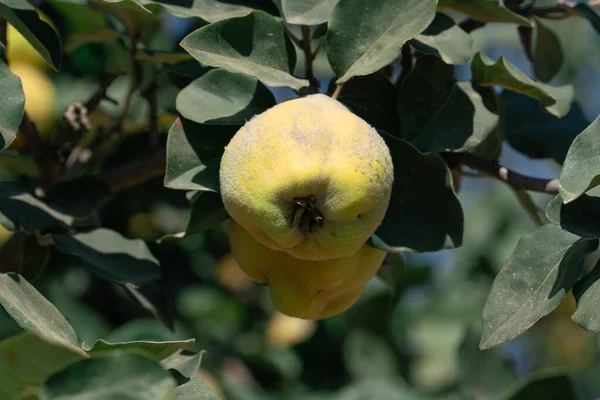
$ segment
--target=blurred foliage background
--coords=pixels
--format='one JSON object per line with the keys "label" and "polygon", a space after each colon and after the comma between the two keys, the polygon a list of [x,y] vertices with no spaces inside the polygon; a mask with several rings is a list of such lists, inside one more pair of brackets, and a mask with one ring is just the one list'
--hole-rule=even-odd
{"label": "blurred foliage background", "polygon": [[[413,390],[440,398],[495,398],[506,394],[525,377],[565,370],[572,375],[583,398],[600,397],[598,339],[569,321],[576,305],[572,296],[525,334],[499,348],[485,351],[478,350],[481,312],[493,278],[514,249],[519,238],[537,226],[523,210],[511,189],[497,181],[464,177],[458,194],[465,209],[465,235],[463,248],[422,255],[389,256],[379,276],[372,279],[359,302],[342,315],[318,322],[297,320],[275,313],[266,291],[243,274],[230,255],[226,224],[176,241],[164,240],[160,246],[152,244],[164,236],[184,231],[191,211],[184,192],[165,189],[160,177],[118,194],[102,210],[100,217],[106,226],[128,237],[145,239],[161,262],[167,294],[157,301],[159,315],[174,315],[175,328],[173,333],[122,288],[100,279],[80,266],[77,260],[49,248],[47,254],[27,254],[45,259],[44,275],[31,279],[45,296],[67,317],[83,340],[89,343],[101,337],[110,341],[183,339],[194,336],[197,350],[205,350],[201,368],[202,378],[227,399],[322,399],[333,394],[345,399],[407,399]],[[49,132],[69,104],[92,93],[106,63],[120,61],[118,46],[87,44],[72,51],[61,73],[49,69],[25,43],[8,47],[11,69],[22,78],[30,115],[42,133]],[[600,113],[600,38],[587,22],[578,18],[549,22],[559,35],[565,54],[565,65],[551,83],[572,83],[576,88],[576,98],[589,120]],[[476,48],[495,58],[503,54],[523,71],[532,70],[519,42],[516,26],[491,23],[473,33]],[[151,41],[155,49],[173,50],[185,35],[200,25],[165,13]],[[539,177],[556,177],[561,169],[554,161],[528,159],[505,144],[500,162],[520,172]],[[321,91],[325,91],[332,76],[323,51],[315,62],[315,73],[321,81]],[[143,99],[135,99],[127,122],[133,126],[141,122],[148,111]],[[120,101],[127,92],[128,78],[123,76],[111,86],[107,96]],[[20,330],[6,314],[0,314],[0,340]],[[115,163],[137,149],[136,135],[132,135],[113,157]],[[91,119],[97,125],[116,111],[116,107],[105,101]],[[162,89],[160,101],[173,103],[179,88],[174,83]],[[278,101],[295,96],[291,89],[273,89]],[[532,197],[542,209],[551,197],[541,194]],[[168,127],[176,114],[164,113],[160,121]],[[303,54],[298,52],[297,72],[302,76]],[[468,79],[469,70],[459,66],[456,75]],[[0,263],[8,264],[7,251],[0,251]],[[2,231],[0,240],[7,244],[11,233]],[[25,145],[17,140],[11,147],[16,150]],[[389,266],[395,264],[393,280]]]}

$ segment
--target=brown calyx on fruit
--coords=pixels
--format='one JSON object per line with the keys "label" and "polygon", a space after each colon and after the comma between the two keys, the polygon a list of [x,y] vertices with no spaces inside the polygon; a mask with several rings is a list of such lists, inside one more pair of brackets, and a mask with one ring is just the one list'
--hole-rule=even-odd
{"label": "brown calyx on fruit", "polygon": [[310,196],[305,198],[296,198],[293,200],[296,207],[293,215],[292,224],[298,226],[302,235],[306,236],[310,233],[323,226],[324,220],[323,214],[316,208],[316,196]]}

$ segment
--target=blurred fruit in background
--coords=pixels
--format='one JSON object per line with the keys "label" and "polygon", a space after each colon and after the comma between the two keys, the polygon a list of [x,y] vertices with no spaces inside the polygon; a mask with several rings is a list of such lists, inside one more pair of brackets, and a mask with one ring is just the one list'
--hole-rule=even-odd
{"label": "blurred fruit in background", "polygon": [[244,291],[250,288],[254,283],[241,269],[233,257],[234,256],[230,253],[220,258],[217,264],[217,277],[219,282],[230,290],[235,293]]}
{"label": "blurred fruit in background", "polygon": [[127,228],[127,233],[129,237],[133,238],[137,238],[145,240],[152,240],[157,238],[160,234],[160,233],[155,226],[149,213],[139,212],[134,214],[128,219]]}
{"label": "blurred fruit in background", "polygon": [[8,44],[6,54],[7,60],[9,64],[20,63],[27,63],[43,71],[51,69],[50,68],[47,63],[34,47],[29,43],[25,37],[18,32],[16,28],[9,24],[7,27],[7,42]]}
{"label": "blurred fruit in background", "polygon": [[36,126],[39,132],[42,137],[47,137],[51,130],[55,121],[54,108],[56,93],[54,85],[48,76],[42,71],[31,64],[23,62],[10,63],[10,70],[21,79],[24,95],[25,93],[25,111]]}
{"label": "blurred fruit in background", "polygon": [[307,320],[291,317],[278,312],[274,312],[269,320],[266,332],[266,340],[272,347],[279,348],[288,348],[308,340],[312,337],[316,330],[317,324],[314,320]]}

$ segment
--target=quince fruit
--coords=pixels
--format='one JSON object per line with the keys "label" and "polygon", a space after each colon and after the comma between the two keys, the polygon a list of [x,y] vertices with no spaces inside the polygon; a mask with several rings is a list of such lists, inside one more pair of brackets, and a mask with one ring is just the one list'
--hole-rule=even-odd
{"label": "quince fruit", "polygon": [[347,257],[324,260],[308,260],[296,258],[283,251],[273,250],[258,241],[236,221],[231,220],[229,235],[232,254],[241,268],[249,277],[265,286],[269,290],[273,304],[278,311],[289,316],[304,319],[323,319],[342,313],[357,301],[369,279],[377,272],[385,257],[385,252],[365,244],[354,254]]}
{"label": "quince fruit", "polygon": [[350,256],[358,252],[380,224],[388,207],[393,181],[393,166],[388,147],[376,130],[337,101],[323,94],[316,94],[283,102],[252,118],[234,136],[225,149],[220,168],[221,195],[226,209],[232,218],[269,249],[283,251],[297,258],[308,260],[323,260]]}

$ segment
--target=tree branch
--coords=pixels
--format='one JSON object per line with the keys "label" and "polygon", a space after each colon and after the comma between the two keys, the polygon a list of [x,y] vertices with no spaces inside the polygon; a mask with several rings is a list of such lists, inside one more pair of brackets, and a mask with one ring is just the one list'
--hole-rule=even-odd
{"label": "tree branch", "polygon": [[117,192],[129,189],[154,178],[164,175],[166,166],[166,148],[162,147],[147,157],[140,159],[105,172],[100,177],[108,186],[112,192]]}
{"label": "tree branch", "polygon": [[497,162],[486,160],[470,153],[446,152],[439,154],[452,169],[463,165],[478,171],[483,174],[504,182],[517,190],[526,190],[554,195],[559,194],[560,184],[558,179],[548,179],[526,176],[510,170]]}
{"label": "tree branch", "polygon": [[305,54],[305,65],[306,73],[305,71],[306,78],[309,82],[308,94],[318,93],[319,83],[315,76],[314,77],[313,64],[314,56],[311,47],[311,31],[309,25],[302,25],[301,29],[302,31],[302,38],[301,42],[303,51]]}

